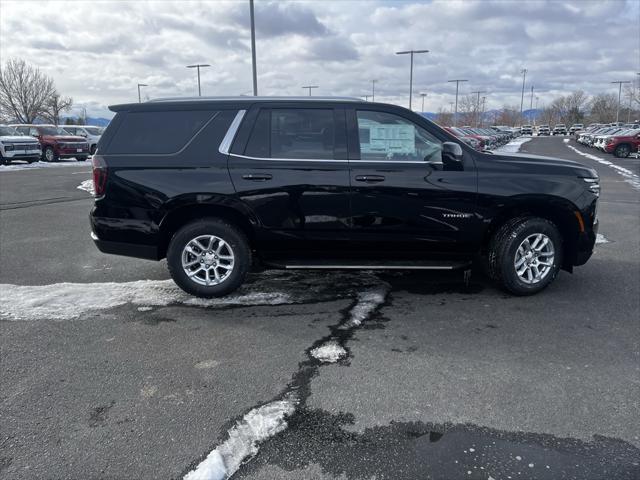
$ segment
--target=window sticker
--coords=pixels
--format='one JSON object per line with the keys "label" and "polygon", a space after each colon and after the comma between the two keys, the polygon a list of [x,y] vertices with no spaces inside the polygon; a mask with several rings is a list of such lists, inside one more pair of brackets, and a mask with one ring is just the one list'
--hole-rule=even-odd
{"label": "window sticker", "polygon": [[414,125],[404,124],[385,124],[360,122],[359,128],[360,144],[361,153],[380,154],[386,154],[387,156],[407,154],[411,155],[415,154],[416,150],[415,143],[416,129]]}

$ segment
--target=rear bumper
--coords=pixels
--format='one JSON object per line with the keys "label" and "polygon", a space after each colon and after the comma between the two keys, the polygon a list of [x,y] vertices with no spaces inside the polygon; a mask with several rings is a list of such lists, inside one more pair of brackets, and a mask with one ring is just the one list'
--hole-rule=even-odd
{"label": "rear bumper", "polygon": [[143,245],[119,242],[100,240],[94,232],[91,232],[91,237],[98,249],[104,253],[153,260],[159,260],[157,247],[150,245]]}

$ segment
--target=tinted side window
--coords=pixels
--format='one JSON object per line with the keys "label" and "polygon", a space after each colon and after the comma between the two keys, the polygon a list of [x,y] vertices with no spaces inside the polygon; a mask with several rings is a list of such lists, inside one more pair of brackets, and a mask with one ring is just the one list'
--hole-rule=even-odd
{"label": "tinted side window", "polygon": [[34,136],[38,136],[39,134],[37,128],[30,127],[28,131],[28,135]]}
{"label": "tinted side window", "polygon": [[216,112],[209,111],[167,111],[163,112],[135,112],[127,113],[109,145],[107,154],[170,154],[175,153],[182,149]]}
{"label": "tinted side window", "polygon": [[271,114],[271,157],[276,158],[325,159],[334,159],[335,131],[334,113],[332,109],[272,109]]}
{"label": "tinted side window", "polygon": [[442,144],[438,139],[416,124],[399,116],[390,113],[371,111],[357,111],[357,115],[360,151],[360,159],[365,160],[413,161],[441,161]]}
{"label": "tinted side window", "polygon": [[255,157],[266,158],[270,157],[270,110],[261,110],[257,118],[245,149],[245,155]]}

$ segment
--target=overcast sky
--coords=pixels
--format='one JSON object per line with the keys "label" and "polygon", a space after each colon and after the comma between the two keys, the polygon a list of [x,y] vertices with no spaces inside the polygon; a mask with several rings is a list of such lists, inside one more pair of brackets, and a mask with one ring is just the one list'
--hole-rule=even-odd
{"label": "overcast sky", "polygon": [[[527,68],[527,90],[533,85],[541,106],[574,89],[584,89],[587,93],[618,92],[611,80],[633,80],[640,71],[640,4],[637,0],[509,1],[348,1],[334,0],[293,2],[256,0],[258,84],[260,95],[306,95],[301,85],[320,85],[314,94],[360,96],[371,93],[371,79],[376,79],[376,100],[408,105],[409,56],[393,54],[401,49],[428,49],[431,53],[416,55],[414,67],[414,110],[422,107],[419,92],[428,93],[424,109],[432,112],[454,100],[455,86],[446,81],[457,77],[470,80],[461,86],[461,94],[477,90],[487,91],[487,109],[498,108],[505,103],[519,106],[522,83],[521,68]],[[89,1],[49,2],[0,0],[0,57],[3,62],[12,57],[22,57],[53,77],[60,92],[73,97],[76,105],[86,105],[90,116],[109,116],[106,105],[137,101],[137,82],[151,85],[142,92],[150,97],[197,95],[196,71],[184,67],[192,63],[209,63],[213,66],[202,71],[202,95],[229,95],[250,94],[252,89],[248,0],[191,2],[183,1]]]}

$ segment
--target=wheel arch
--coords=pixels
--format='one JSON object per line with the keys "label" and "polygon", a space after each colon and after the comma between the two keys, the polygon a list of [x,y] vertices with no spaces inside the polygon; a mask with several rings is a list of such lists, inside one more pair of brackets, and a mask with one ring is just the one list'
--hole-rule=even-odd
{"label": "wheel arch", "polygon": [[629,153],[630,155],[633,151],[633,147],[631,143],[629,142],[620,142],[620,143],[616,145],[614,149],[614,153],[617,156],[618,149],[622,146],[624,146],[628,147],[629,151]]}
{"label": "wheel arch", "polygon": [[159,225],[159,236],[158,259],[166,257],[167,249],[172,237],[182,226],[202,218],[218,218],[223,219],[236,226],[247,236],[251,248],[255,248],[256,242],[255,243],[257,221],[245,212],[235,206],[201,203],[188,203],[172,209],[165,215]]}
{"label": "wheel arch", "polygon": [[572,272],[578,248],[578,237],[584,226],[582,217],[578,218],[580,211],[578,207],[568,200],[559,197],[539,196],[529,196],[525,198],[519,198],[503,209],[493,217],[484,235],[482,247],[483,253],[488,250],[489,243],[496,232],[509,220],[519,217],[539,217],[550,221],[558,228],[563,240],[563,269]]}

